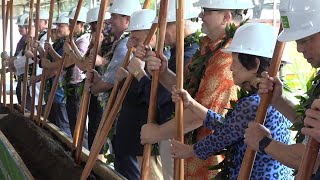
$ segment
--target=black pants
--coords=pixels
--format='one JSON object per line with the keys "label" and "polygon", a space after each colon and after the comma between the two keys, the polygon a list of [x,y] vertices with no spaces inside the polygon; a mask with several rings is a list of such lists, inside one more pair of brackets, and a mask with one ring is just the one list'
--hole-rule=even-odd
{"label": "black pants", "polygon": [[140,180],[140,170],[138,162],[136,156],[125,154],[117,154],[116,152],[115,157],[115,163],[114,161],[115,170],[128,179],[133,180]]}
{"label": "black pants", "polygon": [[70,137],[71,137],[71,135],[69,123],[68,117],[66,109],[66,105],[65,103],[61,103],[53,102],[52,105],[51,111],[50,111],[48,119],[50,122],[54,124],[58,127]]}
{"label": "black pants", "polygon": [[[79,111],[80,107],[81,99],[81,94],[83,93],[79,93],[79,89],[81,88],[80,84],[76,84],[78,85],[70,86],[67,89],[68,93],[66,99],[66,104],[67,116],[68,114],[70,129],[73,137],[76,124]],[[83,147],[87,148],[88,150],[88,133],[86,128],[85,131],[83,142]]]}
{"label": "black pants", "polygon": [[17,83],[16,90],[16,94],[18,102],[21,106],[22,102],[22,96],[21,91],[22,93],[21,89],[22,85],[22,82],[20,78],[18,78]]}
{"label": "black pants", "polygon": [[[89,150],[90,150],[92,145],[97,131],[102,117],[103,109],[97,96],[91,95],[90,103],[89,108],[88,115],[89,119],[88,128],[88,140]],[[105,145],[101,148],[100,153],[102,155],[105,147]]]}

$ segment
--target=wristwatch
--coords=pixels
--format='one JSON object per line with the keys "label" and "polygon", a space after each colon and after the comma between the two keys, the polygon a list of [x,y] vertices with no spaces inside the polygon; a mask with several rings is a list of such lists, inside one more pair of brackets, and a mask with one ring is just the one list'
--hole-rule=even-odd
{"label": "wristwatch", "polygon": [[273,140],[269,137],[265,136],[261,141],[260,139],[259,146],[259,151],[265,154],[268,154],[264,151],[265,149],[272,141]]}

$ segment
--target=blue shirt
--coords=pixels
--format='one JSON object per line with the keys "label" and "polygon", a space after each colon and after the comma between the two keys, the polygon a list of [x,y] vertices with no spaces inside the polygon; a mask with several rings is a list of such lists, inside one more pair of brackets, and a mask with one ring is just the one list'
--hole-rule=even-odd
{"label": "blue shirt", "polygon": [[[143,147],[140,142],[140,133],[142,125],[147,124],[148,110],[150,97],[151,87],[151,80],[148,76],[144,76],[139,82],[135,79],[133,81],[124,100],[119,116],[117,123],[116,129],[115,146],[115,151],[120,154],[129,154],[137,156],[141,156],[143,153]],[[160,124],[168,121],[174,111],[175,106],[171,99],[171,93],[160,84],[159,85],[157,97],[156,120]],[[186,65],[188,62],[199,47],[195,41],[190,44],[185,44],[185,52],[184,61]],[[174,72],[176,71],[175,48],[171,48],[170,52],[171,56],[168,62],[168,67]]]}
{"label": "blue shirt", "polygon": [[[257,110],[260,102],[260,98],[258,94],[255,94],[248,97],[242,98],[236,106],[232,113],[224,119],[223,117],[215,112],[208,110],[207,116],[203,124],[206,127],[214,130],[214,133],[194,145],[194,151],[197,157],[201,159],[206,159],[215,153],[225,148],[230,147],[234,150],[232,161],[233,165],[230,170],[231,179],[237,179],[245,152],[247,147],[244,141],[244,134],[249,122],[255,120]],[[283,180],[288,179],[294,179],[292,175],[293,170],[275,160],[270,156],[258,151],[250,179],[279,179]],[[265,126],[270,130],[273,139],[287,144],[290,142],[290,132],[289,127],[291,126],[291,122],[272,106],[269,106],[266,117]]]}
{"label": "blue shirt", "polygon": [[102,78],[103,81],[110,84],[114,84],[115,83],[115,79],[116,73],[119,67],[123,64],[126,54],[128,50],[126,45],[129,37],[125,37],[125,38],[119,40],[119,41],[114,50],[114,52],[111,60]]}

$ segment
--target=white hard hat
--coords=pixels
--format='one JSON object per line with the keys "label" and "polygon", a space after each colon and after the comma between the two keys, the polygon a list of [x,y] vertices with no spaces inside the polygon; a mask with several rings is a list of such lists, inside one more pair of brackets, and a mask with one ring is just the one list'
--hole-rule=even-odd
{"label": "white hard hat", "polygon": [[253,8],[253,5],[251,0],[200,0],[192,5],[196,6],[194,7],[199,7],[217,9],[248,9]]}
{"label": "white hard hat", "polygon": [[[98,20],[99,13],[100,7],[96,7],[91,9],[87,12],[86,20],[86,24],[87,23],[97,22]],[[106,20],[111,18],[109,17],[111,17],[109,12],[107,12],[105,13],[105,17],[104,19]]]}
{"label": "white hard hat", "polygon": [[[48,20],[49,18],[49,12],[46,10],[40,10],[39,19],[42,20]],[[34,21],[36,18],[36,14],[35,13],[37,12],[34,12],[33,17]]]}
{"label": "white hard hat", "polygon": [[156,11],[149,9],[143,9],[138,11],[137,11],[132,14],[130,19],[130,23],[128,29],[125,31],[131,32],[129,31],[142,30],[150,29],[152,25],[152,22],[156,16]]}
{"label": "white hard hat", "polygon": [[320,0],[281,0],[279,9],[281,17],[282,24],[284,31],[279,35],[278,40],[281,41],[293,41],[301,39],[307,37],[316,33],[320,31]]}
{"label": "white hard hat", "polygon": [[62,12],[62,14],[61,12],[57,19],[54,23],[57,24],[69,24],[69,19],[68,14],[70,13],[66,12]]}
{"label": "white hard hat", "polygon": [[247,23],[238,28],[230,45],[228,48],[222,50],[223,52],[230,53],[234,52],[236,53],[240,53],[259,56],[263,57],[272,58],[274,49],[275,47],[277,36],[277,30],[271,26],[266,24],[260,23]]}
{"label": "white hard hat", "polygon": [[54,24],[52,24],[51,29],[52,30],[56,29],[58,27]]}
{"label": "white hard hat", "polygon": [[[88,9],[84,7],[81,7],[77,21],[84,22],[86,22],[86,20]],[[72,9],[69,13],[68,17],[69,19],[73,19],[75,15],[76,9],[76,7]]]}
{"label": "white hard hat", "polygon": [[134,12],[139,10],[141,9],[141,5],[139,0],[114,0],[114,1],[109,10],[109,11],[111,14],[113,13],[122,15],[131,16]]}
{"label": "white hard hat", "polygon": [[107,20],[111,18],[111,16],[110,12],[106,12],[105,17],[106,15],[105,20]]}
{"label": "white hard hat", "polygon": [[25,20],[29,18],[29,14],[27,13],[20,15],[17,19],[17,23],[15,23],[19,26],[21,26],[25,25],[24,22],[25,24]]}
{"label": "white hard hat", "polygon": [[[185,1],[185,11],[184,15],[185,19],[190,19],[198,17],[198,16],[201,11],[199,8],[197,8],[193,7],[191,0],[187,0],[189,1]],[[175,22],[176,20],[176,0],[169,0],[168,4],[167,15],[167,22]],[[158,18],[157,16],[153,22],[153,23],[157,23],[158,22]],[[158,8],[160,8],[160,4],[158,4]]]}
{"label": "white hard hat", "polygon": [[[23,26],[29,26],[29,14],[28,17],[24,19],[24,20],[23,24],[22,22]],[[32,21],[31,24],[33,27],[35,25],[34,21]]]}

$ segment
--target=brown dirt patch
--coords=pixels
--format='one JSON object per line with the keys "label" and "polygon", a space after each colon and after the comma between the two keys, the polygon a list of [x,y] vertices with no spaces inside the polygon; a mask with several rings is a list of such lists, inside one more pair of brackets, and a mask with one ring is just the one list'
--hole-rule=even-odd
{"label": "brown dirt patch", "polygon": [[[26,118],[22,115],[18,113],[12,113],[0,120],[0,128],[1,130],[9,140],[21,157],[35,179],[46,180],[79,180],[82,172],[82,167],[76,165],[70,155],[70,152],[66,152],[64,148],[57,142],[54,139],[49,133],[35,125],[33,122]],[[87,179],[95,179],[95,176],[91,176]]]}

